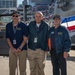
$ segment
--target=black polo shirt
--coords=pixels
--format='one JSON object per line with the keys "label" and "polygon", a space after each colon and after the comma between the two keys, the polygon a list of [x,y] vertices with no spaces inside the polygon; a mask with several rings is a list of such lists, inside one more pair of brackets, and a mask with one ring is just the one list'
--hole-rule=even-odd
{"label": "black polo shirt", "polygon": [[[14,34],[13,22],[11,22],[7,24],[6,27],[6,38],[9,38],[13,46],[13,47],[17,49],[21,44],[23,41],[23,36],[29,37],[28,36],[28,26],[26,26],[23,22],[19,22],[16,29],[16,32]],[[27,44],[25,44],[25,46],[21,49],[23,50],[27,50]],[[16,40],[16,44],[14,46],[13,42],[14,38]]]}

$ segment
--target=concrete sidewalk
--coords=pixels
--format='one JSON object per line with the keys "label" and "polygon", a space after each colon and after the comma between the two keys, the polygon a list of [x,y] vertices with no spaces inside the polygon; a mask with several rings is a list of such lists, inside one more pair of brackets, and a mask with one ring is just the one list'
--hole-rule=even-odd
{"label": "concrete sidewalk", "polygon": [[[66,75],[75,75],[75,51],[73,50],[72,50],[69,52],[70,56],[67,60],[67,62],[68,74]],[[9,75],[9,57],[4,57],[0,56],[0,75]],[[45,64],[46,62],[45,69],[45,75],[52,75],[52,69],[51,60],[46,60]],[[26,72],[27,70],[27,75],[30,75],[29,64],[28,59],[27,61],[27,67]]]}

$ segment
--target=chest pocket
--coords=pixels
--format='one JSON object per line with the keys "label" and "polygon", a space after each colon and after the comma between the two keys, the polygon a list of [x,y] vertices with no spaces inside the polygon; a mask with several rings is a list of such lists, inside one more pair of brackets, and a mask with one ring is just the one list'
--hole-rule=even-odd
{"label": "chest pocket", "polygon": [[21,37],[23,35],[24,31],[21,27],[18,27],[16,31],[16,35],[18,36],[15,37]]}

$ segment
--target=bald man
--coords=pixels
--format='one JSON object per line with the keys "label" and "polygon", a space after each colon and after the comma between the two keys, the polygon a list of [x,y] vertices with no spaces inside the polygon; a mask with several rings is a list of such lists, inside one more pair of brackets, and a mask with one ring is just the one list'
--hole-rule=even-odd
{"label": "bald man", "polygon": [[[47,38],[48,26],[43,20],[43,13],[39,11],[37,12],[36,12],[34,16],[35,18],[35,20],[31,22],[30,21],[29,28],[29,34],[28,49],[28,55],[30,66],[30,75],[46,75],[44,74],[44,70],[45,62],[44,64],[45,58],[45,51],[47,51]],[[38,71],[37,73],[35,72]],[[38,69],[37,67],[38,65]]]}

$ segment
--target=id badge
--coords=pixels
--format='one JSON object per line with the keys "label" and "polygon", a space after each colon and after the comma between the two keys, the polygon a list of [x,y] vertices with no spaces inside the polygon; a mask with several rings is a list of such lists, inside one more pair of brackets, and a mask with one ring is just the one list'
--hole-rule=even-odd
{"label": "id badge", "polygon": [[16,40],[14,38],[13,42],[14,46],[16,44]]}
{"label": "id badge", "polygon": [[37,43],[37,38],[34,38],[34,43]]}

